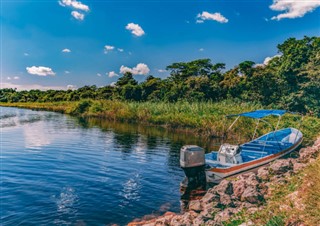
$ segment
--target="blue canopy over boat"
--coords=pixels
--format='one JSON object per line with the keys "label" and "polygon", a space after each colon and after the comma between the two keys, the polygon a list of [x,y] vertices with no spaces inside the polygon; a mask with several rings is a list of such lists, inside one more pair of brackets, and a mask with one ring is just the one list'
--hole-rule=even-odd
{"label": "blue canopy over boat", "polygon": [[287,112],[286,110],[255,110],[257,111],[248,112],[237,114],[228,115],[227,117],[240,116],[242,116],[252,118],[258,119],[266,117],[271,115],[280,116],[281,116]]}

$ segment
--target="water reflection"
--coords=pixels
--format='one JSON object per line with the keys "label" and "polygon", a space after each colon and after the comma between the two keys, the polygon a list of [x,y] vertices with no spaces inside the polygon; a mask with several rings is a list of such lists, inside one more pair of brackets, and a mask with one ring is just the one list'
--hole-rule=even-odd
{"label": "water reflection", "polygon": [[45,125],[43,125],[47,122],[42,121],[38,122],[32,121],[32,124],[31,122],[23,127],[23,131],[25,143],[25,147],[31,149],[31,148],[38,149],[43,146],[49,145],[51,142],[53,138],[52,136],[48,136],[43,132],[45,129]]}
{"label": "water reflection", "polygon": [[96,127],[100,128],[104,131],[111,131],[115,132],[116,136],[115,138],[118,144],[126,149],[130,149],[138,140],[138,135],[140,134],[144,135],[147,146],[149,150],[155,149],[159,143],[167,142],[167,143],[171,144],[173,149],[179,148],[183,145],[188,144],[195,144],[200,146],[206,149],[207,151],[212,150],[216,150],[220,143],[221,143],[221,139],[214,138],[210,138],[193,134],[189,132],[183,132],[171,129],[163,128],[159,126],[152,126],[144,125],[133,123],[126,123],[110,121],[102,119],[94,118],[79,118],[78,123],[85,128],[91,128]]}
{"label": "water reflection", "polygon": [[[162,214],[166,211],[180,212],[180,196],[179,185],[185,175],[179,165],[179,149],[186,144],[196,144],[211,150],[212,141],[198,136],[158,127],[112,122],[106,120],[77,118],[55,113],[9,108],[1,109],[0,120],[2,128],[1,150],[2,166],[1,174],[2,182],[2,194],[0,200],[3,205],[1,212],[1,219],[5,225],[46,225],[54,223],[60,225],[106,225],[114,223],[123,225],[135,218],[140,218],[148,214]],[[2,127],[9,122],[16,123],[10,127]]]}

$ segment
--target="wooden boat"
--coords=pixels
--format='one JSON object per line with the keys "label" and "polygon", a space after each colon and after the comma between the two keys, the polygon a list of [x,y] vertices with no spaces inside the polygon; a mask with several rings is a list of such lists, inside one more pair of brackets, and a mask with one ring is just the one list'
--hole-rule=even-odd
{"label": "wooden boat", "polygon": [[218,152],[213,152],[205,154],[202,148],[193,145],[185,146],[181,149],[180,160],[180,165],[184,170],[188,179],[195,184],[199,183],[203,183],[204,172],[206,177],[206,182],[217,183],[223,179],[261,166],[290,153],[298,148],[303,139],[303,135],[298,129],[292,128],[276,129],[279,125],[281,118],[287,111],[281,110],[258,110],[256,111],[226,116],[229,117],[236,117],[236,118],[227,131],[231,129],[240,117],[246,117],[255,119],[257,122],[253,137],[254,137],[260,121],[267,123],[263,118],[270,116],[278,116],[279,119],[275,130],[241,145],[234,145],[226,143],[222,144]]}

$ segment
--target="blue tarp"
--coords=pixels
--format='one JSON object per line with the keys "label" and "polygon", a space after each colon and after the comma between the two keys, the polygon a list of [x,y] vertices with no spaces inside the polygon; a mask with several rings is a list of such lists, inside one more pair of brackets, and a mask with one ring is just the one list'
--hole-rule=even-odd
{"label": "blue tarp", "polygon": [[240,114],[228,115],[228,117],[235,116],[241,116],[253,118],[258,119],[263,118],[267,116],[273,115],[277,116],[281,116],[286,113],[286,110],[257,110],[255,111],[242,113]]}

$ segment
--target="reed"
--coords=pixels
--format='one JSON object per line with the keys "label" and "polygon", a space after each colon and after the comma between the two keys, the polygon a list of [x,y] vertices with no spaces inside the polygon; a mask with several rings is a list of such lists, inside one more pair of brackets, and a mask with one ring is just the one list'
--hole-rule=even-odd
{"label": "reed", "polygon": [[[246,111],[250,111],[263,108],[260,104],[252,103],[237,102],[228,100],[220,102],[193,102],[191,103],[184,101],[174,103],[160,102],[133,102],[109,100],[82,100],[77,102],[71,102],[19,103],[1,103],[1,106],[9,106],[27,108],[32,109],[54,111],[82,117],[96,117],[114,121],[129,122],[136,122],[144,124],[157,125],[173,129],[182,129],[190,131],[195,134],[206,136],[222,136],[228,124],[229,126],[232,120],[227,120],[224,116],[228,114],[234,114]],[[240,143],[251,138],[255,124],[255,120],[245,119],[241,119],[229,134]],[[320,133],[320,119],[315,117],[304,117],[303,123],[301,129],[305,136],[306,144],[310,143],[316,135]],[[298,122],[296,118],[286,115],[280,126],[286,126],[299,127]],[[261,124],[258,134],[259,136],[271,130],[268,126]],[[276,119],[269,118],[270,122],[274,125],[276,124]],[[242,136],[235,136],[239,134]]]}

